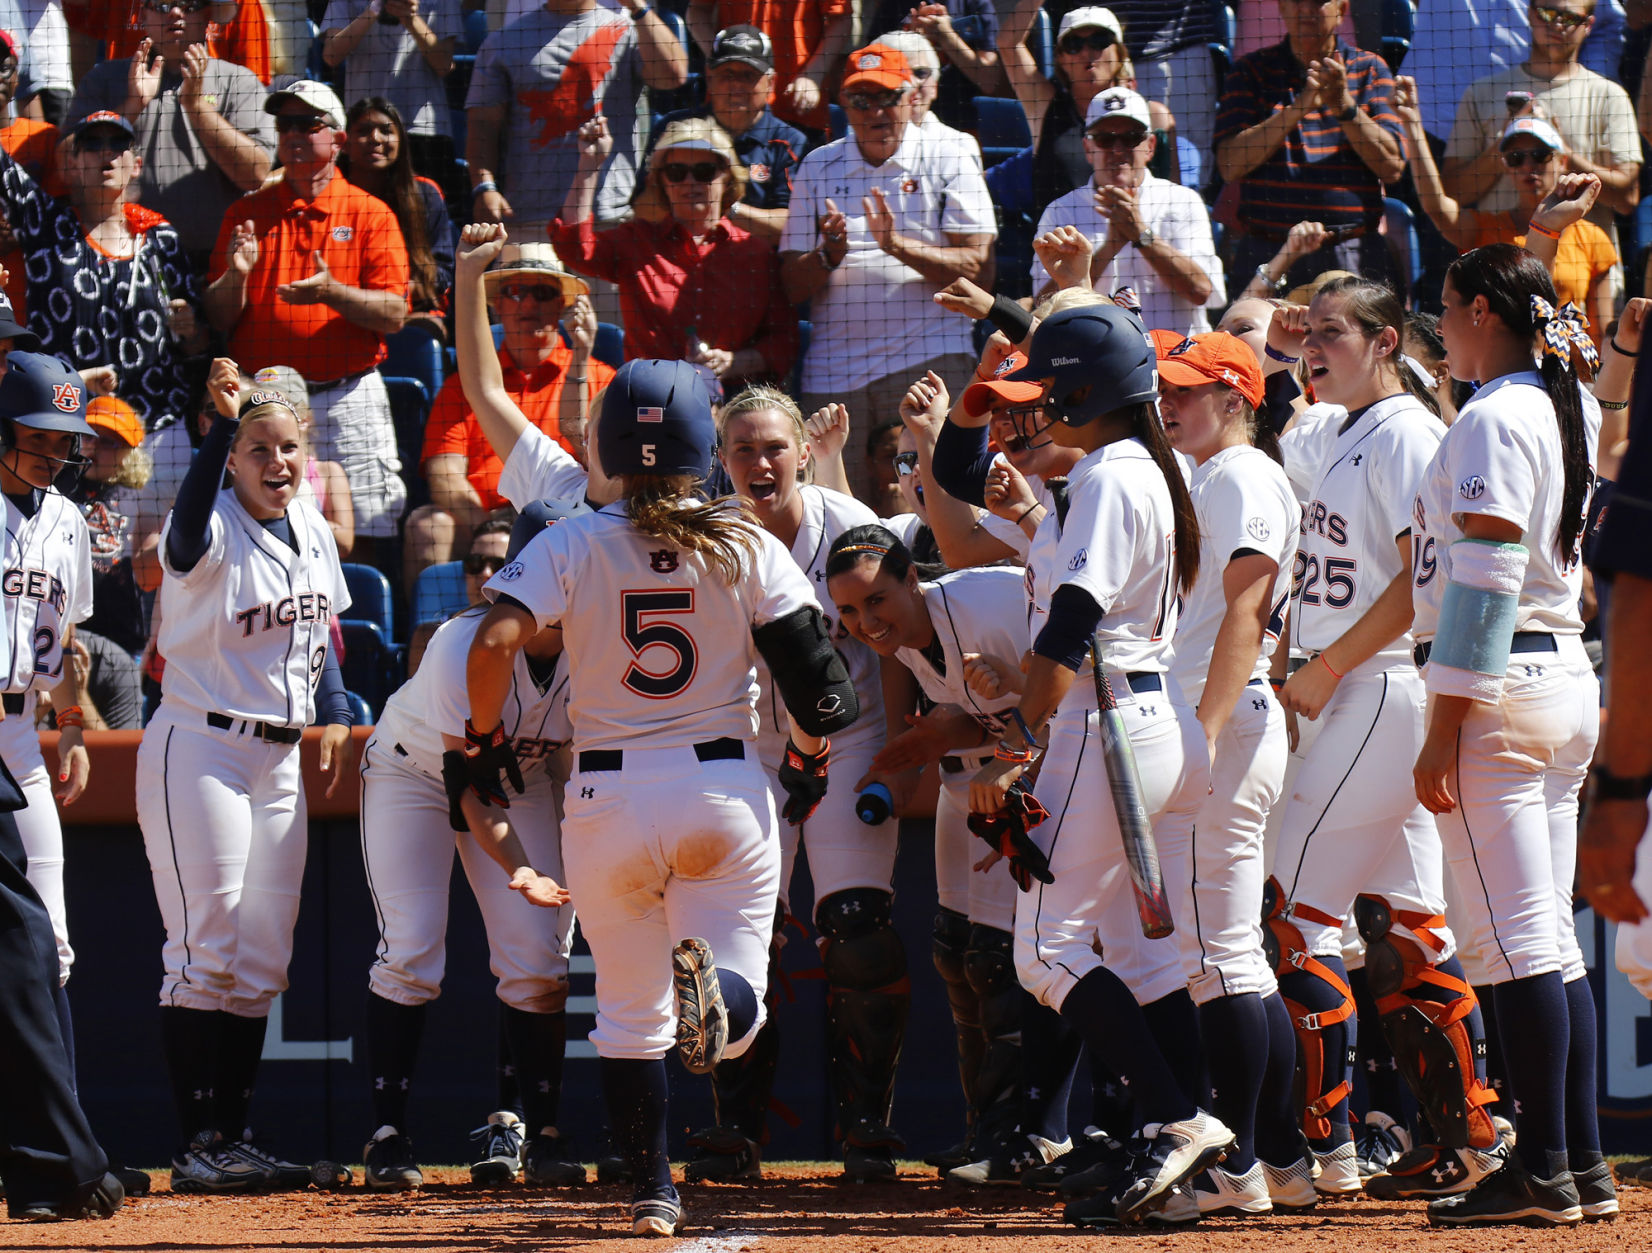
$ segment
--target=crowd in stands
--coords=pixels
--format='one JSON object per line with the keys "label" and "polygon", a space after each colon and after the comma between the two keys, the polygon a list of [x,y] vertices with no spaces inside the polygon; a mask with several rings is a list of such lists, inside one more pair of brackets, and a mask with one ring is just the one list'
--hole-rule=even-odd
{"label": "crowd in stands", "polygon": [[1094,289],[1140,308],[1147,325],[1191,335],[1337,269],[1384,280],[1418,309],[1436,308],[1444,263],[1476,244],[1528,241],[1534,213],[1568,173],[1600,180],[1594,208],[1554,241],[1557,291],[1586,310],[1596,344],[1646,279],[1637,254],[1652,238],[1637,222],[1644,134],[1652,134],[1652,9],[1615,0],[1197,0],[944,0],[130,0],[0,0],[0,255],[17,330],[80,371],[111,406],[84,506],[99,518],[99,632],[138,658],[152,636],[156,537],[197,438],[206,363],[219,352],[251,371],[279,369],[309,414],[314,489],[352,562],[379,570],[395,590],[391,638],[411,638],[420,576],[438,566],[452,588],[475,535],[504,510],[499,464],[453,378],[447,323],[457,230],[469,220],[505,222],[512,242],[488,296],[507,388],[532,421],[583,460],[585,426],[617,364],[641,356],[691,361],[716,403],[755,382],[787,389],[807,414],[837,402],[851,414],[844,473],[862,499],[900,495],[888,464],[907,387],[932,371],[956,395],[968,382],[986,333],[961,310],[1047,297],[1061,287],[1031,246],[1034,235],[1081,239]]}

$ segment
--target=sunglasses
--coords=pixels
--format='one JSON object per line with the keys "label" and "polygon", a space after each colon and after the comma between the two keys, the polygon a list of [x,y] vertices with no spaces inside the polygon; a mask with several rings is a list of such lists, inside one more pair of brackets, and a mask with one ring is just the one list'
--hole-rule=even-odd
{"label": "sunglasses", "polygon": [[466,556],[463,560],[463,568],[465,573],[472,576],[491,575],[503,567],[505,561],[503,557],[490,555],[473,553]]}
{"label": "sunglasses", "polygon": [[1587,25],[1592,19],[1592,15],[1578,14],[1547,6],[1533,6],[1532,10],[1544,23],[1565,31],[1572,31]]}
{"label": "sunglasses", "polygon": [[1504,152],[1502,156],[1503,163],[1509,170],[1518,170],[1529,163],[1536,168],[1548,166],[1553,160],[1554,154],[1551,150],[1516,150]]}
{"label": "sunglasses", "polygon": [[1060,52],[1071,55],[1086,51],[1100,52],[1116,44],[1117,40],[1111,32],[1103,29],[1095,29],[1088,32],[1072,32],[1058,40],[1058,48]]}
{"label": "sunglasses", "polygon": [[508,283],[500,286],[497,292],[498,296],[519,302],[529,298],[543,304],[562,299],[562,290],[560,286],[546,283]]}
{"label": "sunglasses", "polygon": [[931,67],[924,66],[920,67],[909,67],[911,75],[916,82],[923,83],[938,75],[938,69]]}
{"label": "sunglasses", "polygon": [[288,114],[276,116],[275,120],[277,132],[282,134],[297,133],[312,135],[330,127],[328,120],[319,114]]}
{"label": "sunglasses", "polygon": [[903,92],[896,91],[873,94],[857,92],[846,95],[843,100],[845,107],[860,112],[874,112],[895,107],[901,102]]}
{"label": "sunglasses", "polygon": [[116,155],[120,155],[130,151],[133,146],[133,137],[120,133],[100,135],[86,135],[75,139],[75,145],[77,152],[88,154],[100,154],[106,152]]}
{"label": "sunglasses", "polygon": [[663,177],[670,183],[681,184],[691,176],[696,183],[709,184],[722,174],[724,168],[719,161],[702,161],[693,163],[667,162],[662,167]]}
{"label": "sunglasses", "polygon": [[208,7],[212,0],[145,0],[144,8],[151,12],[158,14],[165,14],[176,8],[181,9],[185,14],[198,12]]}
{"label": "sunglasses", "polygon": [[906,477],[916,474],[918,467],[918,454],[914,451],[896,453],[892,461],[899,477]]}
{"label": "sunglasses", "polygon": [[1099,149],[1106,150],[1118,148],[1128,150],[1134,149],[1144,143],[1148,136],[1147,130],[1135,130],[1121,133],[1097,130],[1089,133],[1088,137],[1093,145]]}

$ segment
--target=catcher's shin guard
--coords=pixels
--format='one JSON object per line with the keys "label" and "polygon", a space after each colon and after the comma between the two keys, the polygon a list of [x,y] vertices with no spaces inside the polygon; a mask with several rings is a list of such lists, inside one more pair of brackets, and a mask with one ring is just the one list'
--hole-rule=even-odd
{"label": "catcher's shin guard", "polygon": [[904,1147],[890,1126],[895,1072],[902,1048],[910,1004],[910,984],[903,945],[892,925],[892,895],[887,891],[858,888],[835,892],[817,904],[816,923],[822,935],[821,952],[828,988],[828,1061],[838,1109],[839,1131],[845,1141],[861,1147]]}
{"label": "catcher's shin guard", "polygon": [[[1348,1078],[1327,1087],[1332,1073],[1346,1075],[1352,1063],[1352,1048],[1342,1047],[1337,1057],[1327,1058],[1325,1031],[1349,1021],[1355,1011],[1355,1003],[1346,981],[1334,970],[1307,953],[1301,932],[1292,920],[1296,914],[1322,925],[1339,926],[1339,921],[1309,907],[1288,903],[1276,878],[1270,878],[1265,885],[1263,907],[1265,952],[1280,977],[1280,990],[1298,1040],[1303,1133],[1312,1141],[1323,1141],[1331,1135],[1330,1113],[1351,1094],[1352,1084]],[[1312,977],[1329,989],[1337,1003],[1328,1009],[1312,1010],[1292,993],[1292,983],[1300,995],[1301,980],[1298,976]]]}
{"label": "catcher's shin guard", "polygon": [[978,925],[971,929],[966,969],[971,986],[979,996],[985,1049],[970,1103],[979,1111],[978,1140],[983,1157],[995,1150],[1003,1137],[1014,1130],[1021,1119],[1020,1097],[1022,1074],[1022,1013],[1027,997],[1014,968],[1012,934],[996,928]]}
{"label": "catcher's shin guard", "polygon": [[931,941],[932,961],[944,984],[956,1032],[960,1083],[966,1099],[968,1124],[972,1132],[978,1122],[980,1112],[975,1103],[976,1080],[987,1042],[983,1034],[981,996],[972,985],[967,973],[967,955],[970,944],[971,925],[966,915],[941,906],[934,917]]}
{"label": "catcher's shin guard", "polygon": [[[1355,902],[1355,923],[1366,945],[1366,973],[1382,1026],[1400,1069],[1443,1148],[1486,1148],[1498,1143],[1498,1134],[1486,1107],[1498,1098],[1477,1074],[1477,1062],[1485,1057],[1485,1040],[1474,1038],[1469,1021],[1478,1001],[1466,981],[1433,965],[1444,944],[1434,933],[1446,921],[1440,916],[1393,909],[1381,896],[1361,894]],[[1411,934],[1396,933],[1396,922]]]}

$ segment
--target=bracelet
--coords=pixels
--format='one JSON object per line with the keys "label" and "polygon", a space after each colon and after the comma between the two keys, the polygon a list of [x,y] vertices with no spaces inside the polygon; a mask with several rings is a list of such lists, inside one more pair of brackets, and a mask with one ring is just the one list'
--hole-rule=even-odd
{"label": "bracelet", "polygon": [[1267,285],[1270,291],[1278,291],[1283,280],[1283,278],[1277,280],[1271,277],[1268,273],[1266,264],[1257,266],[1255,273],[1257,277],[1260,277]]}
{"label": "bracelet", "polygon": [[84,728],[84,712],[82,707],[78,705],[72,705],[60,711],[54,711],[55,719],[59,730],[68,727]]}
{"label": "bracelet", "polygon": [[1528,223],[1528,231],[1558,242],[1561,237],[1561,233],[1552,230],[1533,221]]}
{"label": "bracelet", "polygon": [[1036,751],[1032,748],[1019,749],[1000,740],[994,750],[994,759],[1019,764],[1029,764],[1036,760]]}
{"label": "bracelet", "polygon": [[1014,522],[1018,527],[1030,514],[1034,509],[1041,508],[1042,504],[1038,501],[1033,501],[1018,517]]}
{"label": "bracelet", "polygon": [[1335,670],[1328,661],[1325,654],[1322,652],[1316,656],[1325,667],[1334,677],[1340,681],[1344,676],[1344,674]]}
{"label": "bracelet", "polygon": [[1283,355],[1270,344],[1265,344],[1264,349],[1265,355],[1272,360],[1287,365],[1295,365],[1300,361],[1300,357]]}
{"label": "bracelet", "polygon": [[472,191],[473,198],[476,196],[484,193],[498,190],[498,185],[493,179],[487,179],[473,186]]}
{"label": "bracelet", "polygon": [[1036,738],[1017,706],[1010,708],[1009,713],[1026,743],[1028,751],[1039,751],[1047,746],[1038,743]]}
{"label": "bracelet", "polygon": [[1597,403],[1602,410],[1609,411],[1621,411],[1627,409],[1629,403],[1627,400],[1623,401],[1613,401],[1599,400],[1597,399]]}
{"label": "bracelet", "polygon": [[1638,357],[1639,351],[1630,351],[1622,349],[1618,344],[1614,336],[1609,342],[1614,351],[1623,356],[1630,358]]}
{"label": "bracelet", "polygon": [[1647,775],[1628,777],[1615,775],[1602,765],[1596,765],[1590,770],[1591,800],[1645,800],[1652,791],[1652,775]]}
{"label": "bracelet", "polygon": [[1268,681],[1272,689],[1276,692],[1280,691],[1286,683],[1285,679],[1269,676]]}

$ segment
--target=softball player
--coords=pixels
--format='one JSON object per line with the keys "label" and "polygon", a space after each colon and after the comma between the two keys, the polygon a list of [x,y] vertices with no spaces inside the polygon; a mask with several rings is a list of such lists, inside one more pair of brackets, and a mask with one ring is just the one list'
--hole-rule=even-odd
{"label": "softball player", "polygon": [[[328,636],[330,619],[350,605],[330,527],[313,508],[295,500],[305,456],[296,415],[280,394],[243,390],[235,362],[217,359],[207,383],[219,413],[183,483],[163,534],[160,651],[167,661],[161,704],[145,733],[137,761],[137,810],[167,938],[163,951],[162,1036],[185,1145],[173,1157],[174,1191],[221,1192],[308,1181],[308,1169],[276,1161],[242,1140],[271,1001],[285,989],[308,837],[298,744],[306,724],[323,722],[319,761],[335,787],[346,762],[351,716]],[[219,491],[227,465],[233,487]]]}
{"label": "softball player", "polygon": [[932,935],[932,956],[951,1001],[970,1123],[961,1161],[942,1174],[955,1183],[1015,1183],[1021,1174],[1067,1150],[1066,1100],[1039,1100],[1039,1092],[1065,1095],[1070,1085],[1023,1072],[1032,1058],[1023,1048],[1025,1014],[1039,1008],[1019,985],[1012,957],[1016,886],[1006,864],[975,872],[982,850],[968,828],[968,777],[991,757],[986,746],[1003,732],[1002,712],[1018,704],[1019,694],[1006,688],[987,698],[970,681],[980,672],[983,656],[1006,667],[1017,662],[1026,640],[1024,571],[1018,568],[973,568],[922,581],[906,546],[882,526],[852,528],[834,542],[826,565],[829,590],[840,619],[852,637],[903,668],[911,696],[896,707],[924,711],[904,718],[909,727],[892,736],[873,764],[880,773],[936,765],[942,775],[935,825],[935,853],[939,906]]}
{"label": "softball player", "polygon": [[1304,1161],[1293,1109],[1295,1041],[1262,938],[1263,834],[1267,815],[1279,798],[1288,754],[1283,712],[1271,697],[1267,670],[1283,624],[1301,515],[1270,430],[1257,426],[1265,389],[1259,364],[1249,345],[1223,332],[1192,337],[1155,330],[1164,428],[1172,445],[1195,462],[1190,489],[1201,533],[1201,577],[1185,600],[1177,621],[1171,676],[1197,710],[1212,761],[1210,792],[1195,814],[1176,813],[1155,830],[1161,858],[1185,872],[1167,880],[1181,961],[1206,1040],[1223,1043],[1206,1050],[1216,1115],[1236,1132],[1237,1146],[1222,1165],[1212,1167],[1193,1184],[1202,1213],[1242,1215],[1271,1212],[1273,1195],[1297,1207],[1315,1203],[1310,1161]]}
{"label": "softball player", "polygon": [[[93,612],[89,531],[79,510],[63,493],[72,490],[87,462],[80,449],[81,436],[96,434],[84,419],[84,386],[79,375],[50,356],[28,352],[11,353],[0,386],[0,411],[10,415],[0,422],[0,491],[5,494],[6,532],[3,589],[7,631],[12,641],[12,666],[5,679],[0,736],[0,754],[29,802],[15,817],[27,859],[27,876],[46,906],[56,939],[60,988],[68,980],[73,958],[68,936],[63,884],[63,835],[55,800],[71,805],[85,789],[89,771],[79,708],[62,689],[64,639]],[[48,691],[60,726],[58,790],[54,796],[35,727],[35,691]],[[66,1030],[71,1021],[60,991],[58,1012]]]}
{"label": "softball player", "polygon": [[[1198,566],[1198,528],[1181,470],[1158,422],[1155,352],[1137,317],[1114,306],[1068,309],[1042,322],[1031,339],[1028,364],[1010,378],[1042,383],[1044,425],[1031,433],[1081,451],[1057,514],[1040,525],[1031,548],[1027,579],[1040,616],[1024,690],[994,757],[970,780],[970,808],[976,815],[1003,815],[1020,802],[1015,784],[1043,750],[1038,785],[1050,811],[1031,837],[1048,858],[1049,882],[1034,883],[1016,913],[1015,958],[1022,985],[1061,1014],[1128,1084],[1138,1128],[1128,1167],[1112,1189],[1067,1207],[1067,1220],[1081,1225],[1138,1221],[1170,1204],[1172,1191],[1234,1147],[1233,1132],[1195,1103],[1197,1022],[1173,944],[1144,940],[1130,904],[1129,878],[1101,761],[1095,694],[1088,661],[1094,641],[1124,710],[1151,820],[1196,807],[1209,787],[1203,735],[1167,670],[1179,596],[1193,585]],[[971,488],[948,458],[936,456],[937,484],[961,496]],[[1180,1051],[1180,1077],[1166,1046]]]}
{"label": "softball player", "polygon": [[[553,879],[561,879],[561,791],[566,772],[568,686],[560,630],[544,630],[517,654],[504,723],[528,785],[505,824],[497,813],[474,825],[450,809],[443,777],[445,754],[462,752],[466,709],[465,658],[486,608],[473,607],[438,628],[416,673],[388,702],[363,755],[361,824],[365,870],[379,925],[379,946],[369,976],[366,1047],[376,1130],[363,1155],[368,1188],[388,1191],[416,1187],[424,1182],[405,1129],[411,1083],[428,1005],[439,993],[445,962],[448,891],[455,845],[485,923],[507,1047],[523,1104],[522,1116],[504,1109],[489,1116],[487,1155],[471,1167],[474,1183],[512,1182],[521,1168],[529,1184],[565,1186],[586,1182],[584,1166],[566,1159],[557,1127],[565,1044],[568,957],[574,918],[572,907],[534,908],[512,878],[520,867],[531,866]],[[539,530],[589,510],[539,501],[517,518],[505,559],[512,562]],[[496,819],[504,832],[498,843],[489,833]]]}
{"label": "softball player", "polygon": [[[1610,1166],[1601,1156],[1595,1108],[1596,1015],[1572,920],[1578,797],[1598,734],[1599,687],[1581,641],[1581,544],[1601,415],[1572,372],[1574,350],[1593,368],[1598,360],[1580,311],[1570,304],[1558,311],[1551,277],[1536,258],[1512,245],[1492,245],[1460,256],[1447,271],[1441,327],[1454,376],[1486,380],[1462,410],[1418,484],[1414,517],[1420,539],[1413,577],[1418,648],[1429,695],[1427,735],[1416,758],[1415,793],[1435,815],[1462,894],[1460,927],[1489,970],[1510,1085],[1519,1111],[1517,1143],[1502,1166],[1466,1193],[1433,1202],[1429,1221],[1443,1225],[1505,1223],[1565,1224],[1618,1213]],[[1532,369],[1533,340],[1541,346],[1541,369]]]}
{"label": "softball player", "polygon": [[[607,392],[597,438],[601,464],[620,474],[623,498],[592,515],[564,522],[540,536],[485,586],[495,603],[472,641],[468,665],[471,715],[466,727],[468,776],[484,799],[507,799],[499,774],[518,771],[500,720],[516,651],[541,630],[560,623],[574,688],[569,710],[577,748],[566,798],[563,859],[596,967],[597,1045],[613,1135],[634,1171],[633,1233],[670,1236],[683,1221],[666,1154],[666,1054],[674,1046],[691,1072],[703,1073],[749,1047],[761,1023],[780,864],[773,799],[757,758],[753,702],[758,654],[796,717],[781,774],[790,821],[803,822],[826,792],[827,734],[846,727],[858,713],[855,691],[828,638],[812,589],[780,544],[729,502],[699,503],[689,494],[708,471],[715,435],[708,402],[691,366],[683,362],[633,361],[622,367]],[[461,369],[484,351],[485,324],[461,304]],[[488,256],[490,228],[467,227],[466,251]]]}
{"label": "softball player", "polygon": [[[844,1149],[846,1177],[857,1180],[894,1178],[894,1152],[905,1145],[889,1125],[895,1070],[902,1046],[910,997],[906,955],[893,923],[892,881],[899,826],[893,817],[869,824],[857,817],[854,782],[865,777],[883,741],[884,721],[880,669],[876,655],[833,621],[825,586],[827,554],[834,540],[851,527],[877,523],[872,511],[848,495],[797,481],[808,457],[803,416],[792,399],[776,388],[757,386],[736,395],[719,413],[722,462],[737,495],[748,502],[759,523],[789,551],[826,609],[828,626],[847,665],[863,714],[859,724],[834,739],[834,785],[807,823],[782,827],[781,900],[785,904],[799,843],[807,850],[828,991],[828,1062]],[[700,1154],[688,1167],[688,1179],[758,1177],[758,1154],[780,1047],[774,1016],[749,1054],[720,1068],[714,1077],[718,1125],[693,1137]],[[779,769],[786,755],[784,694],[760,666],[759,754],[779,800]]]}
{"label": "softball player", "polygon": [[1268,903],[1270,940],[1278,945],[1278,978],[1302,1048],[1306,1105],[1303,1122],[1321,1169],[1316,1188],[1327,1194],[1359,1191],[1361,1182],[1348,1120],[1355,1010],[1343,955],[1343,920],[1352,910],[1366,948],[1365,963],[1383,1028],[1439,1142],[1415,1148],[1365,1186],[1388,1199],[1463,1190],[1500,1163],[1498,1135],[1484,1106],[1493,1098],[1477,1072],[1481,1035],[1479,1015],[1443,915],[1443,859],[1433,819],[1418,803],[1402,772],[1421,741],[1424,693],[1411,656],[1409,585],[1413,540],[1409,501],[1445,430],[1412,372],[1400,362],[1404,310],[1389,288],[1348,276],[1325,284],[1310,305],[1302,354],[1319,398],[1347,409],[1303,513],[1290,609],[1296,644],[1309,659],[1284,685],[1280,700],[1288,712],[1321,722],[1285,804]]}

